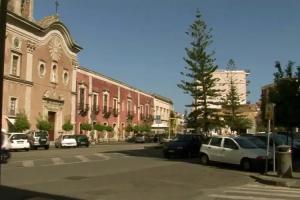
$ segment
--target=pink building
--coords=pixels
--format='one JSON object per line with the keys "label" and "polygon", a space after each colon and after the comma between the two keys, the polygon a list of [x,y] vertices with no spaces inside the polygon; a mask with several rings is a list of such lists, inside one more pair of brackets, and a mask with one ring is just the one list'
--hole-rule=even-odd
{"label": "pink building", "polygon": [[125,135],[125,129],[128,124],[135,125],[142,124],[147,119],[151,119],[153,115],[154,99],[151,95],[138,89],[94,71],[81,67],[77,68],[77,79],[76,83],[77,97],[76,103],[77,107],[76,114],[76,133],[80,133],[80,123],[90,123],[95,124],[95,123],[112,126],[114,129],[114,133],[113,138],[117,140],[120,139],[124,139]]}

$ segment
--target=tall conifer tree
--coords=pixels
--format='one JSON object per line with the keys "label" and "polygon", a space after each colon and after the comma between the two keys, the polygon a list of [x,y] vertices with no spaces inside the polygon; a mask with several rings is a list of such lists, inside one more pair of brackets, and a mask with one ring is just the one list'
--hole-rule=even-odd
{"label": "tall conifer tree", "polygon": [[215,105],[220,104],[216,100],[219,96],[220,91],[215,88],[217,79],[213,77],[213,73],[217,70],[218,66],[214,63],[215,59],[213,58],[214,52],[208,53],[208,47],[212,42],[211,29],[208,29],[207,25],[202,19],[202,17],[199,11],[197,11],[195,20],[186,33],[191,39],[190,43],[191,47],[185,49],[187,55],[184,59],[187,65],[185,67],[185,72],[180,73],[186,78],[181,81],[178,87],[182,89],[193,98],[193,102],[189,105],[185,105],[188,107],[192,107],[192,111],[188,117],[188,125],[191,127],[196,128],[200,127],[203,131],[207,132],[209,128],[215,126],[218,121],[218,116],[217,118],[216,113]]}

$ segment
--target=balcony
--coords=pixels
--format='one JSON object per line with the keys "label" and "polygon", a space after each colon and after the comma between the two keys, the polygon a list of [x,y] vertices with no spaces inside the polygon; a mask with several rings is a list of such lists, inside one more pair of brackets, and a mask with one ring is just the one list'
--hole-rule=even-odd
{"label": "balcony", "polygon": [[93,114],[98,115],[100,110],[98,105],[94,105],[93,104],[92,109]]}
{"label": "balcony", "polygon": [[134,117],[134,113],[132,111],[128,111],[127,115],[127,119],[128,121],[132,121]]}
{"label": "balcony", "polygon": [[119,112],[118,109],[114,108],[113,108],[112,112],[114,117],[118,117]]}
{"label": "balcony", "polygon": [[111,107],[103,106],[103,112],[102,113],[104,118],[108,119],[112,113],[112,108]]}
{"label": "balcony", "polygon": [[87,104],[79,103],[78,106],[79,114],[83,116],[87,115],[89,108],[89,104]]}

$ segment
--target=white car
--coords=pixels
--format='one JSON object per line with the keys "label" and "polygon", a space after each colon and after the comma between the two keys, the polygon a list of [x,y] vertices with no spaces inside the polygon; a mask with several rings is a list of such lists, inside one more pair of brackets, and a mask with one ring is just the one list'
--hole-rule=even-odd
{"label": "white car", "polygon": [[24,133],[9,133],[8,136],[8,138],[10,142],[10,149],[13,150],[24,150],[29,151],[30,147],[30,144],[28,140],[28,135]]}
{"label": "white car", "polygon": [[57,148],[61,147],[59,148],[64,147],[76,147],[77,145],[76,139],[75,139],[74,135],[60,135],[55,141],[55,147]]}
{"label": "white car", "polygon": [[[240,165],[243,170],[250,170],[251,168],[264,166],[266,159],[266,150],[260,149],[253,143],[245,138],[239,137],[216,136],[209,139],[208,144],[202,144],[200,151],[200,160],[202,164],[207,164],[211,161]],[[269,161],[272,158],[268,158]]]}

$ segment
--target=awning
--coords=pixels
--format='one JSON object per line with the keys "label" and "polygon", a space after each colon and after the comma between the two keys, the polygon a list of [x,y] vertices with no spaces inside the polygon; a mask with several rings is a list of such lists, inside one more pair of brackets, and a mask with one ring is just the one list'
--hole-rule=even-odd
{"label": "awning", "polygon": [[15,122],[15,119],[7,117],[6,116],[7,121],[11,123],[13,126]]}
{"label": "awning", "polygon": [[168,128],[168,125],[161,123],[163,124],[154,124],[150,127],[155,128]]}

